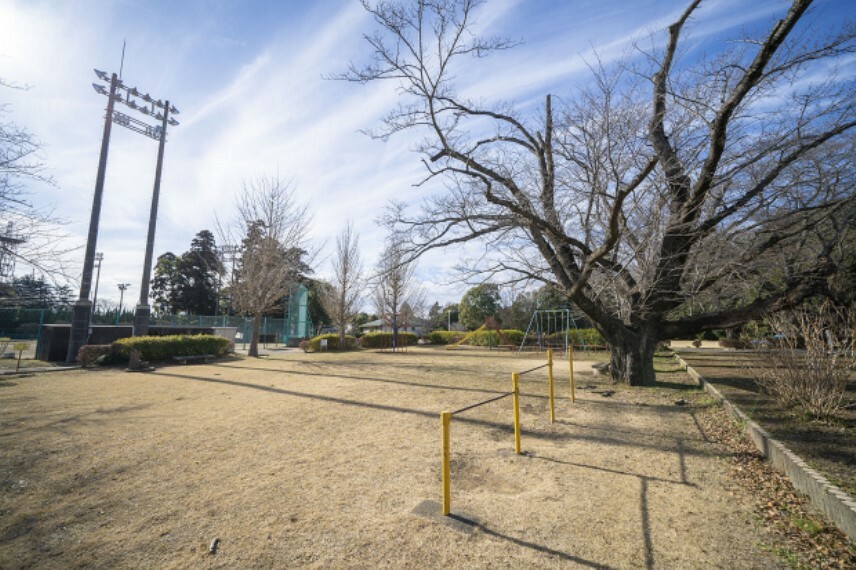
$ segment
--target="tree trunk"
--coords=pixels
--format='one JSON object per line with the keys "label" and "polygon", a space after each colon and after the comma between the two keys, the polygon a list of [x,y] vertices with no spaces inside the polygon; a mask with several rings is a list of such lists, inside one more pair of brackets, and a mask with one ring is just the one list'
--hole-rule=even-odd
{"label": "tree trunk", "polygon": [[253,357],[258,357],[258,349],[261,325],[262,315],[261,313],[256,313],[253,318],[252,333],[250,347],[247,355]]}
{"label": "tree trunk", "polygon": [[644,328],[640,331],[631,331],[625,330],[617,334],[610,335],[611,352],[610,369],[613,381],[626,383],[632,386],[654,386],[656,382],[653,360],[655,350],[658,340],[652,329]]}

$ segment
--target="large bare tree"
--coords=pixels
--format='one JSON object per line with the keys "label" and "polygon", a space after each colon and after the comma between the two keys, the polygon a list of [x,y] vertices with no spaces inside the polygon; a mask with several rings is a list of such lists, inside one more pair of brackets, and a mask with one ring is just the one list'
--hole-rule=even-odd
{"label": "large bare tree", "polygon": [[416,253],[479,239],[488,243],[486,256],[462,264],[482,277],[535,280],[554,286],[586,314],[611,345],[612,378],[636,385],[654,384],[653,354],[658,340],[737,325],[822,291],[828,277],[837,270],[836,248],[854,227],[853,157],[854,95],[852,79],[835,76],[836,63],[854,52],[853,25],[837,30],[813,29],[803,20],[811,0],[796,0],[766,34],[711,48],[703,59],[680,58],[692,45],[684,30],[701,2],[694,0],[645,55],[609,65],[594,61],[591,80],[561,101],[548,93],[540,110],[470,100],[456,93],[453,72],[460,60],[511,47],[509,40],[481,37],[474,32],[473,18],[481,2],[474,0],[363,3],[380,29],[366,38],[374,51],[370,65],[353,66],[338,78],[364,83],[383,79],[395,82],[403,100],[385,117],[375,136],[386,137],[410,128],[425,133],[420,151],[431,179],[441,177],[450,189],[424,202],[415,214],[402,203],[391,209],[388,221],[411,239]]}
{"label": "large bare tree", "polygon": [[363,269],[360,257],[359,246],[359,237],[350,221],[337,237],[336,244],[336,256],[333,262],[333,277],[329,287],[324,289],[321,297],[322,305],[339,332],[339,348],[345,348],[345,342],[346,328],[352,319],[359,311],[361,301],[363,297]]}
{"label": "large bare tree", "polygon": [[298,202],[292,186],[274,177],[258,179],[244,185],[236,201],[237,218],[227,227],[220,226],[220,234],[233,243],[240,241],[239,263],[231,284],[233,306],[239,311],[253,316],[253,327],[249,355],[257,357],[261,322],[264,314],[276,306],[289,293],[290,287],[304,270],[302,258],[308,247],[308,230],[312,219],[307,206]]}

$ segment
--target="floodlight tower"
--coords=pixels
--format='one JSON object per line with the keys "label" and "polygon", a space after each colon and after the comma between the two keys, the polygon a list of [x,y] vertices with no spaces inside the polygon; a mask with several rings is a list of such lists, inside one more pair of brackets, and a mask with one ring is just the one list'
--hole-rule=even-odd
{"label": "floodlight tower", "polygon": [[[74,305],[67,357],[68,362],[74,361],[81,346],[85,345],[89,336],[92,310],[92,303],[89,298],[95,261],[95,253],[112,123],[116,124],[159,141],[159,149],[152,200],[140,303],[135,314],[134,334],[147,334],[150,309],[148,303],[149,285],[157,209],[167,125],[179,125],[169,114],[178,114],[178,110],[167,101],[156,100],[134,87],[127,87],[115,73],[111,75],[99,70],[94,70],[99,79],[109,84],[109,89],[99,83],[92,84],[95,91],[108,97],[99,163],[92,209],[79,297]],[[114,102],[119,102],[136,111],[160,121],[161,125],[151,125],[114,109]]]}
{"label": "floodlight tower", "polygon": [[121,283],[117,285],[117,286],[120,291],[120,299],[116,317],[115,325],[119,324],[122,311],[123,307],[123,303],[124,293],[131,285],[130,283]]}

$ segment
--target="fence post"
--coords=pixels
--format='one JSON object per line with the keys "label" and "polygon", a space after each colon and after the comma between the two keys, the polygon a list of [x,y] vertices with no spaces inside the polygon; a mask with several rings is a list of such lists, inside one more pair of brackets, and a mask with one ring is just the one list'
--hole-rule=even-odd
{"label": "fence post", "polygon": [[548,364],[548,372],[549,394],[550,416],[551,425],[555,420],[554,391],[553,364],[553,350],[549,348],[547,352]]}
{"label": "fence post", "polygon": [[45,310],[47,309],[41,309],[40,312],[39,322],[39,326],[37,332],[35,353],[33,358],[38,358],[40,345],[41,341],[41,336],[42,328],[44,324]]}
{"label": "fence post", "polygon": [[571,343],[568,350],[569,367],[570,377],[570,396],[571,402],[575,402],[575,389],[574,385],[573,362],[573,347]]}
{"label": "fence post", "polygon": [[515,451],[516,454],[521,454],[520,433],[519,395],[519,373],[515,372],[512,375],[513,408],[514,429]]}
{"label": "fence post", "polygon": [[450,424],[452,413],[448,411],[441,412],[442,444],[442,515],[447,516],[450,514]]}

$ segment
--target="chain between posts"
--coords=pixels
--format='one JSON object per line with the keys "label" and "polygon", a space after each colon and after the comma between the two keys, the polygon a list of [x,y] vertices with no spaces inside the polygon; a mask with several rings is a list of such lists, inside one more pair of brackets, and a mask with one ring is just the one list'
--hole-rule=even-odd
{"label": "chain between posts", "polygon": [[[478,403],[464,407],[454,411],[444,411],[440,413],[441,419],[442,443],[441,460],[442,464],[441,473],[442,516],[450,516],[450,491],[451,487],[450,476],[450,428],[452,416],[499,400],[509,396],[513,396],[513,413],[515,453],[521,455],[521,434],[519,402],[520,398],[519,381],[521,375],[544,368],[548,368],[550,415],[551,424],[555,421],[554,393],[553,362],[553,349],[548,349],[547,353],[548,363],[524,371],[512,373],[512,391]],[[571,402],[574,400],[573,360],[572,348],[568,352],[570,371]]]}
{"label": "chain between posts", "polygon": [[[531,372],[537,371],[538,370],[549,366],[550,364],[548,360],[548,363],[520,372],[519,373],[521,376]],[[550,351],[553,349],[549,349]]]}
{"label": "chain between posts", "polygon": [[490,403],[507,397],[513,394],[513,392],[508,392],[496,397],[456,410],[450,413],[453,414],[458,414],[481,406]]}

